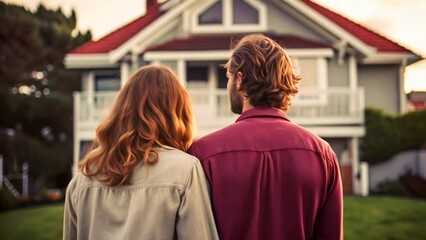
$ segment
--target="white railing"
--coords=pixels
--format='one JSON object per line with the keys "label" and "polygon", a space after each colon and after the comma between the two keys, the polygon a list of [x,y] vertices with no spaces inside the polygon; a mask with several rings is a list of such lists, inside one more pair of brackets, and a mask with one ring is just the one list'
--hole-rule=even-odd
{"label": "white railing", "polygon": [[[290,109],[287,114],[294,122],[305,125],[322,125],[345,124],[359,124],[363,123],[364,113],[364,93],[362,87],[355,90],[345,88],[331,88],[323,91],[305,89],[296,96]],[[229,122],[230,119],[235,119],[236,115],[231,112],[228,94],[225,89],[218,89],[211,91],[200,89],[190,89],[189,91],[197,119],[202,123],[207,124],[219,124],[222,122]],[[79,126],[86,124],[97,124],[110,111],[118,92],[100,92],[94,93],[82,92],[75,94],[75,105],[77,116],[76,120],[79,121]]]}

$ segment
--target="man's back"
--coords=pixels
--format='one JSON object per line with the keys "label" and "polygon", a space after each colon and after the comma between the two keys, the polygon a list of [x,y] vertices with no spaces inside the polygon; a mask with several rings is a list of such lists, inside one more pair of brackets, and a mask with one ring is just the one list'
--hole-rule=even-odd
{"label": "man's back", "polygon": [[254,108],[243,113],[236,123],[215,133],[209,135],[195,142],[189,151],[200,159],[211,185],[213,208],[220,238],[224,240],[261,239],[340,239],[342,234],[342,211],[341,182],[337,159],[328,144],[310,132],[290,122],[285,114],[278,110],[271,108]]}

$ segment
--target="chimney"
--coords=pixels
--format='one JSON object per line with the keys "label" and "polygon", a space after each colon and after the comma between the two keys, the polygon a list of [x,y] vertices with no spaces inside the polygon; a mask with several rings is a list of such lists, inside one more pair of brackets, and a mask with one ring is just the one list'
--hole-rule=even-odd
{"label": "chimney", "polygon": [[157,0],[146,0],[146,9],[147,11],[151,10],[158,9],[158,4]]}

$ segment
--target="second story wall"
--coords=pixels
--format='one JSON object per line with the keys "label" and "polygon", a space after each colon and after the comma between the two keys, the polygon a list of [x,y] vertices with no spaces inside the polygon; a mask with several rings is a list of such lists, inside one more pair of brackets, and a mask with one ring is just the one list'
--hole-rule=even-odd
{"label": "second story wall", "polygon": [[399,96],[399,65],[359,65],[358,67],[359,71],[358,76],[359,81],[359,85],[365,87],[365,99],[366,107],[374,107],[383,109],[385,111],[392,113],[399,113],[400,109]]}

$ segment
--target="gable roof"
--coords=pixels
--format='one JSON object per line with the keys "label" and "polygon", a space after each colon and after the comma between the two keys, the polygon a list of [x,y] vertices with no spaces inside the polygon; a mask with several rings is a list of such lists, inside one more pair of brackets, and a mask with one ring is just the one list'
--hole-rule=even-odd
{"label": "gable roof", "polygon": [[[96,41],[91,41],[80,46],[68,53],[71,55],[78,56],[96,54],[106,54],[118,49],[140,32],[149,26],[168,11],[162,11],[159,6],[148,8],[148,9],[145,15],[140,17],[116,30]],[[300,2],[306,7],[321,15],[347,32],[355,38],[366,45],[375,48],[380,53],[415,54],[411,51],[384,37],[338,14],[309,0],[301,0]],[[315,44],[311,46],[315,47]]]}
{"label": "gable roof", "polygon": [[[232,42],[243,37],[243,35],[235,35],[230,34],[226,35],[195,35],[182,39],[173,39],[160,45],[154,46],[145,51],[177,51],[194,50],[198,51],[207,50],[229,50]],[[297,49],[310,48],[332,48],[332,46],[321,42],[314,41],[297,36],[289,35],[281,35],[265,34],[277,42],[282,46],[286,48]]]}
{"label": "gable roof", "polygon": [[357,23],[318,4],[310,0],[303,0],[301,1],[314,10],[333,22],[362,41],[363,42],[368,45],[376,48],[378,52],[386,52],[409,53],[414,54],[413,52],[407,49],[371,30]]}
{"label": "gable roof", "polygon": [[91,41],[84,44],[76,48],[69,53],[73,54],[86,54],[107,53],[119,47],[124,44],[124,43],[153,22],[165,13],[165,11],[161,11],[158,7],[154,7],[149,9],[146,14],[123,26],[119,28],[107,35],[100,39],[96,41]]}

